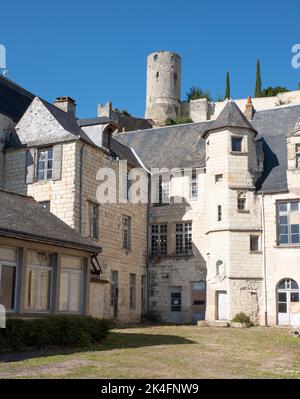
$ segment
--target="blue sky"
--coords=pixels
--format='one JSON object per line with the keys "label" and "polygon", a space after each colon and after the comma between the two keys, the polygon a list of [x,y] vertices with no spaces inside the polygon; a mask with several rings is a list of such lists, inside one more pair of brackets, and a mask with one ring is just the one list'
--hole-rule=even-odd
{"label": "blue sky", "polygon": [[77,100],[79,117],[96,116],[98,102],[105,103],[109,98],[115,107],[126,109],[132,114],[142,116],[145,108],[146,55],[155,50],[168,50],[178,52],[182,58],[182,99],[190,86],[195,85],[211,92],[214,97],[224,92],[226,70],[230,72],[232,98],[238,98],[253,94],[255,77],[256,58],[260,58],[263,86],[282,85],[294,90],[300,79],[300,69],[291,68],[291,45],[300,42],[300,0],[270,1],[215,0],[211,2],[199,0],[154,0],[74,1],[52,1],[15,0],[1,3],[0,43],[7,47],[7,60],[10,78],[36,94],[52,102],[56,96],[69,95]]}

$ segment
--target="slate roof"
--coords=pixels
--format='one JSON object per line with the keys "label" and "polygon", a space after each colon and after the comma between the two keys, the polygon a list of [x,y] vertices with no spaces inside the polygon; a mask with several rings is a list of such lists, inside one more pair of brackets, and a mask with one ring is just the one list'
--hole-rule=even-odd
{"label": "slate roof", "polygon": [[101,247],[95,245],[90,241],[82,237],[73,229],[47,210],[37,203],[33,198],[5,191],[0,189],[0,236],[18,238],[33,241],[89,251],[95,253],[101,252]]}
{"label": "slate roof", "polygon": [[229,100],[217,118],[208,128],[203,135],[205,138],[208,132],[223,128],[229,127],[244,128],[252,130],[256,135],[257,132],[249,121],[241,111],[240,109],[233,100]]}
{"label": "slate roof", "polygon": [[0,113],[1,113],[11,118],[14,122],[18,122],[25,112],[35,96],[31,93],[7,78],[3,76],[0,76]]}
{"label": "slate roof", "polygon": [[[133,148],[147,168],[164,168],[205,167],[205,141],[202,137],[204,133],[214,125],[215,121],[202,122],[183,125],[178,125],[131,132],[121,133],[114,137],[117,140],[124,144]],[[268,110],[255,112],[253,120],[251,121],[252,129],[258,132],[256,139],[262,141],[265,156],[264,167],[264,173],[257,183],[257,190],[261,192],[278,192],[287,190],[287,158],[286,135],[293,130],[296,123],[300,117],[300,105],[291,105]]]}

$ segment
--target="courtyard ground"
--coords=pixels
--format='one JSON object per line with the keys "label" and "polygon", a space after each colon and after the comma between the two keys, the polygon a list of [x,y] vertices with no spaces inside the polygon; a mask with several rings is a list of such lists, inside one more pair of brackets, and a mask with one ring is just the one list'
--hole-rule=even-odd
{"label": "courtyard ground", "polygon": [[300,338],[289,337],[289,330],[278,328],[263,328],[255,327],[248,329],[218,328],[193,326],[162,326],[139,326],[114,329],[105,343],[86,350],[66,349],[60,352],[50,351],[0,356],[0,378],[300,378]]}

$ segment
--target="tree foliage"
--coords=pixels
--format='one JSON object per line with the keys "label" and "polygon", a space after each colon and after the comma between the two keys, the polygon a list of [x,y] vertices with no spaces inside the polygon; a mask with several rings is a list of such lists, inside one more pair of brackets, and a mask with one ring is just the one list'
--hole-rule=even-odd
{"label": "tree foliage", "polygon": [[182,124],[193,123],[193,120],[190,118],[186,116],[179,116],[181,117],[177,117],[176,120],[175,120],[171,118],[167,118],[165,122],[165,126],[178,125]]}
{"label": "tree foliage", "polygon": [[257,60],[256,75],[256,80],[254,96],[255,98],[260,97],[262,97],[262,84],[261,77],[260,66],[260,62],[261,61]]}
{"label": "tree foliage", "polygon": [[230,79],[229,72],[227,72],[226,75],[226,81],[225,94],[224,98],[226,99],[230,99],[231,98],[230,87]]}
{"label": "tree foliage", "polygon": [[270,86],[268,87],[263,89],[262,92],[262,97],[268,97],[277,96],[278,93],[282,93],[290,91],[285,87],[281,86],[272,87]]}
{"label": "tree foliage", "polygon": [[205,98],[209,101],[211,101],[211,94],[207,91],[205,91],[198,87],[194,86],[192,86],[189,91],[189,92],[186,93],[186,97],[187,101],[200,99]]}

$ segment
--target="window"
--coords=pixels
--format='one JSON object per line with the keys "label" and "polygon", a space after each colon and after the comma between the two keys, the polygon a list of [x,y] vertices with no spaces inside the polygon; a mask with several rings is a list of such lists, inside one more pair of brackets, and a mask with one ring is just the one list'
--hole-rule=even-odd
{"label": "window", "polygon": [[296,144],[296,168],[300,168],[300,144]]}
{"label": "window", "polygon": [[242,138],[240,137],[233,137],[231,138],[232,148],[232,152],[241,152],[242,150]]}
{"label": "window", "polygon": [[16,288],[17,263],[18,261],[18,253],[17,249],[13,248],[4,247],[0,247],[0,304],[5,306],[6,310],[15,310]]}
{"label": "window", "polygon": [[83,284],[84,271],[83,266],[83,258],[64,256],[61,259],[60,284],[59,310],[65,312],[73,312],[78,313],[82,312]]}
{"label": "window", "polygon": [[192,222],[186,222],[184,223],[177,223],[176,226],[175,230],[176,238],[176,244],[175,251],[176,255],[191,255],[192,253]]}
{"label": "window", "polygon": [[279,244],[300,244],[300,200],[288,202],[277,202],[278,224],[278,232]]}
{"label": "window", "polygon": [[242,192],[240,192],[239,194],[238,192],[237,199],[237,205],[238,211],[242,211],[246,210],[246,193]]}
{"label": "window", "polygon": [[250,238],[250,250],[251,252],[255,252],[260,251],[260,236],[256,235],[251,235]]}
{"label": "window", "polygon": [[39,202],[39,203],[42,207],[43,208],[49,211],[50,211],[50,201],[41,201],[43,202]]}
{"label": "window", "polygon": [[112,313],[110,314],[115,318],[116,318],[118,313],[118,271],[111,271],[111,289],[110,304]]}
{"label": "window", "polygon": [[153,224],[151,228],[152,229],[151,248],[151,252],[152,256],[163,256],[167,255],[167,235],[168,225],[166,224]]}
{"label": "window", "polygon": [[219,174],[215,175],[215,183],[219,183],[223,181],[223,174]]}
{"label": "window", "polygon": [[222,206],[220,205],[218,205],[217,212],[217,219],[218,221],[222,221]]}
{"label": "window", "polygon": [[99,238],[99,205],[92,202],[88,202],[89,214],[89,234],[90,238],[97,239]]}
{"label": "window", "polygon": [[48,180],[52,179],[53,158],[53,149],[51,148],[42,148],[44,149],[39,149],[38,154],[38,180]]}
{"label": "window", "polygon": [[216,275],[219,276],[224,276],[225,274],[225,266],[223,261],[222,260],[218,260],[216,263]]}
{"label": "window", "polygon": [[298,290],[299,288],[297,282],[291,279],[285,279],[281,281],[281,282],[278,286],[278,290],[289,290],[294,289]]}
{"label": "window", "polygon": [[131,249],[131,218],[128,216],[123,216],[122,222],[123,238],[123,248],[128,250]]}
{"label": "window", "polygon": [[198,186],[197,175],[197,171],[196,169],[192,169],[192,173],[190,185],[190,198],[193,199],[197,199],[198,197]]}
{"label": "window", "polygon": [[161,204],[169,204],[170,200],[170,182],[169,180],[165,181],[163,181],[162,176],[159,176],[158,189],[158,203]]}
{"label": "window", "polygon": [[131,273],[130,274],[130,290],[129,307],[131,309],[135,309],[136,307],[136,275]]}
{"label": "window", "polygon": [[43,252],[38,252],[28,251],[25,280],[25,300],[24,307],[26,311],[37,312],[45,312],[50,311],[53,269],[54,263],[54,255]]}

